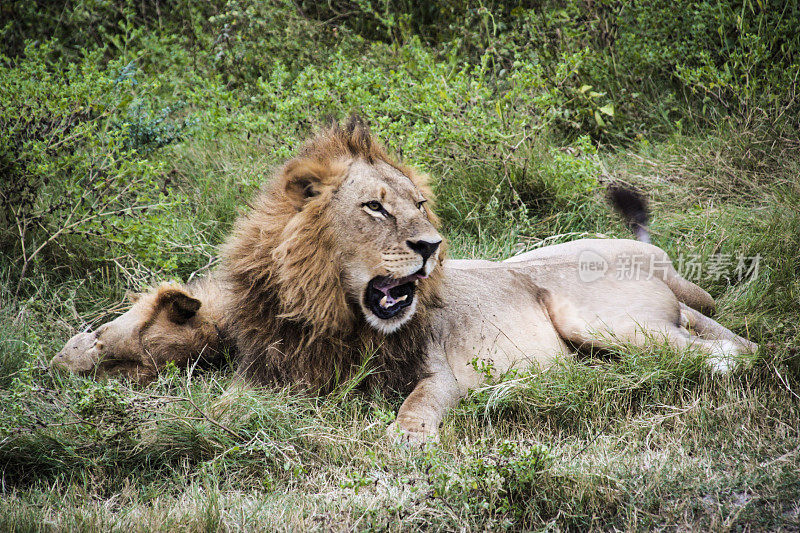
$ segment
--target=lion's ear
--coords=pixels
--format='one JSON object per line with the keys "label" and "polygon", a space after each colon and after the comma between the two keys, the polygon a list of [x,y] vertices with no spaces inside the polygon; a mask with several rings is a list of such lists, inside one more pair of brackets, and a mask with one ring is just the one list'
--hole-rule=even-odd
{"label": "lion's ear", "polygon": [[195,316],[202,304],[201,301],[190,296],[181,290],[177,289],[167,289],[159,292],[157,305],[165,310],[170,321],[179,324],[183,324]]}
{"label": "lion's ear", "polygon": [[290,200],[297,208],[301,208],[307,202],[312,198],[320,194],[321,181],[319,177],[310,173],[303,173],[289,175],[286,180],[285,191]]}
{"label": "lion's ear", "polygon": [[321,194],[327,189],[335,188],[341,177],[346,174],[347,166],[340,162],[326,162],[322,163],[304,158],[300,158],[290,162],[285,169],[283,178],[284,182],[283,188],[290,202],[299,210],[308,202]]}

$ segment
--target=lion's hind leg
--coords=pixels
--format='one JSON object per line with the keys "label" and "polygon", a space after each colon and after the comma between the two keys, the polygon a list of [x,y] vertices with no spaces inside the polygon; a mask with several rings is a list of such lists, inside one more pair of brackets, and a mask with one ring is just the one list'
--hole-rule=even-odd
{"label": "lion's hind leg", "polygon": [[[669,337],[670,345],[678,349],[696,349],[705,354],[707,363],[714,372],[727,373],[735,368],[742,362],[743,356],[754,353],[757,346],[737,336],[714,321],[718,328],[726,331],[738,340],[731,339],[726,336],[702,336],[694,334],[682,326],[671,326]],[[682,313],[682,323],[684,318]]]}
{"label": "lion's hind leg", "polygon": [[702,313],[681,303],[681,325],[688,330],[701,338],[709,340],[723,340],[728,341],[740,348],[742,354],[755,354],[758,348],[758,345],[736,334]]}
{"label": "lion's hind leg", "polygon": [[677,350],[695,349],[704,354],[711,369],[716,372],[725,373],[735,368],[742,355],[752,353],[756,345],[737,336],[717,323],[686,306],[681,306],[707,320],[703,322],[693,315],[681,313],[681,321],[689,325],[689,317],[694,325],[704,326],[707,337],[692,334],[686,327],[669,320],[662,320],[651,318],[645,323],[639,323],[632,317],[618,315],[612,318],[593,317],[593,320],[586,320],[573,305],[563,302],[554,307],[551,299],[548,309],[553,324],[561,337],[579,349],[615,350],[626,346],[649,347],[662,341]]}

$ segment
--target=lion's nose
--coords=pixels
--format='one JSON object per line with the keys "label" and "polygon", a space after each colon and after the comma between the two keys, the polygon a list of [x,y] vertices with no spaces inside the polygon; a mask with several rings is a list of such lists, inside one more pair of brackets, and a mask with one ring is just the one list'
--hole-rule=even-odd
{"label": "lion's nose", "polygon": [[442,241],[440,240],[436,241],[416,240],[418,241],[407,240],[406,242],[409,247],[421,255],[424,261],[427,261],[430,257],[438,248]]}

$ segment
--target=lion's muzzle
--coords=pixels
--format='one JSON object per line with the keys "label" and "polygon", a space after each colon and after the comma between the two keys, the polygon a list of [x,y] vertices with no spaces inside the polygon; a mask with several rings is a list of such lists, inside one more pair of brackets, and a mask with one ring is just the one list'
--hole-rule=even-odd
{"label": "lion's muzzle", "polygon": [[422,258],[424,264],[435,253],[442,241],[440,237],[439,239],[433,241],[423,240],[407,240],[406,243],[408,247],[419,254]]}

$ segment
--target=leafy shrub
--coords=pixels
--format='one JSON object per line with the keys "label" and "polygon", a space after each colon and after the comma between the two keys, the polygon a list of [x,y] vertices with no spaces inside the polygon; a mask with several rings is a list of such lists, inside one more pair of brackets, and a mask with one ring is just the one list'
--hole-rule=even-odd
{"label": "leafy shrub", "polygon": [[[182,140],[187,130],[196,122],[186,117],[181,120],[176,117],[186,106],[185,102],[179,101],[172,105],[158,110],[151,109],[153,101],[146,101],[139,97],[122,100],[117,107],[118,114],[122,116],[121,120],[112,122],[113,127],[122,131],[124,138],[124,146],[141,154],[146,154],[175,142]],[[137,84],[136,76],[137,67],[133,61],[122,69],[121,73],[114,81],[115,90],[119,84],[128,82],[132,87]]]}
{"label": "leafy shrub", "polygon": [[277,61],[281,61],[295,71],[304,65],[317,62],[326,55],[322,32],[317,24],[303,17],[297,10],[293,2],[286,0],[266,3],[249,0],[228,0],[218,13],[209,18],[210,34],[217,36],[212,47],[214,66],[228,85],[239,85],[257,80],[266,72],[270,72]]}
{"label": "leafy shrub", "polygon": [[54,57],[55,42],[29,46],[24,57],[4,60],[0,70],[0,172],[4,177],[0,197],[0,241],[5,256],[21,258],[14,271],[19,283],[37,267],[50,269],[59,264],[87,267],[93,263],[133,258],[155,268],[169,260],[162,244],[163,236],[155,218],[158,210],[182,200],[171,198],[163,176],[162,164],[141,156],[178,138],[184,127],[167,122],[168,111],[155,118],[142,112],[141,95],[147,93],[148,85],[136,85],[134,77],[116,74],[126,71],[113,62],[103,70],[96,54],[89,54],[80,62],[67,64]]}
{"label": "leafy shrub", "polygon": [[23,55],[29,40],[53,39],[62,44],[58,48],[59,54],[72,60],[79,59],[81,50],[107,49],[110,54],[123,53],[138,45],[147,32],[154,27],[159,27],[182,36],[188,42],[197,42],[203,35],[208,25],[207,20],[219,11],[225,0],[216,0],[198,3],[191,0],[177,0],[170,2],[169,10],[156,3],[133,0],[75,0],[68,2],[55,2],[47,0],[13,0],[5,3],[0,10],[0,31],[3,37],[1,50],[9,57]]}
{"label": "leafy shrub", "polygon": [[[305,12],[322,20],[338,20],[369,38],[407,43],[411,34],[442,50],[457,50],[456,57],[490,68],[492,79],[502,91],[520,68],[537,68],[561,99],[562,126],[567,134],[590,133],[619,140],[642,133],[643,126],[671,128],[680,120],[718,123],[726,117],[771,122],[775,118],[797,128],[797,73],[800,68],[800,38],[795,30],[800,24],[800,9],[796,4],[772,0],[744,3],[728,0],[718,2],[666,1],[624,3],[616,0],[523,3],[502,1],[458,2],[443,0],[427,3],[342,0],[315,7],[303,1]],[[568,84],[558,83],[558,71],[579,56],[576,72]]]}

